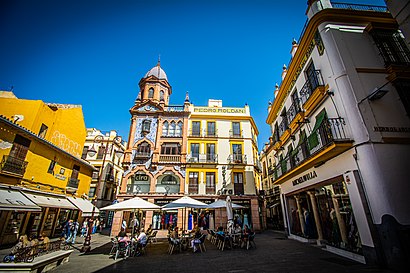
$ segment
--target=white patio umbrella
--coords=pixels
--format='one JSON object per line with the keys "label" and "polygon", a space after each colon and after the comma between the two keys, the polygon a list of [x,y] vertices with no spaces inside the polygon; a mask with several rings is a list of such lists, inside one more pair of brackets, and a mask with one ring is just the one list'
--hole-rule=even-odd
{"label": "white patio umbrella", "polygon": [[[186,208],[207,208],[208,206],[207,204],[187,196],[184,196],[180,198],[163,206],[162,205],[162,210],[180,209],[181,208],[186,210]],[[185,213],[183,213],[183,231],[185,227]]]}
{"label": "white patio umbrella", "polygon": [[[208,205],[208,209],[226,208],[227,204],[228,203],[224,200],[219,199],[212,203]],[[246,208],[244,206],[233,203],[231,203],[232,205],[232,209],[242,209]]]}
{"label": "white patio umbrella", "polygon": [[230,197],[231,196],[227,196],[226,201],[227,218],[228,220],[227,227],[228,233],[232,233],[233,229],[234,222],[233,221],[233,214],[232,201]]}
{"label": "white patio umbrella", "polygon": [[[142,210],[159,210],[162,208],[161,207],[150,202],[146,201],[139,197],[135,197],[118,203],[101,208],[99,209],[101,210],[122,211],[131,211],[135,213],[136,212]],[[134,234],[134,228],[132,228],[132,238]]]}

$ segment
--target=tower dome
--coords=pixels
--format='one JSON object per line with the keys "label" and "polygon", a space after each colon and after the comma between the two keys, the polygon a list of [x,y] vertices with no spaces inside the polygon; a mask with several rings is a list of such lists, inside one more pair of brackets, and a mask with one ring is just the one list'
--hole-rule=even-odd
{"label": "tower dome", "polygon": [[147,72],[144,77],[145,78],[147,78],[151,76],[154,76],[159,79],[166,79],[164,80],[168,81],[167,76],[165,72],[160,66],[160,62],[158,60],[158,64]]}

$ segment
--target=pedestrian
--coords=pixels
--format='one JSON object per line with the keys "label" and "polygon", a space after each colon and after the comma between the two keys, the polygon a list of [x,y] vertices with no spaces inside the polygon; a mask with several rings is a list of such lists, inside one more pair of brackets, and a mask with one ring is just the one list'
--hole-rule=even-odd
{"label": "pedestrian", "polygon": [[88,227],[88,219],[89,218],[85,219],[82,225],[81,232],[81,236],[79,237],[85,237],[87,235]]}
{"label": "pedestrian", "polygon": [[99,227],[99,233],[101,234],[105,224],[103,219],[102,221],[101,219]]}
{"label": "pedestrian", "polygon": [[126,231],[127,224],[125,218],[122,222],[122,226],[121,227],[123,231]]}
{"label": "pedestrian", "polygon": [[77,233],[79,228],[79,224],[77,220],[76,221],[72,221],[71,219],[72,223],[70,227],[70,236],[66,239],[66,243],[76,244],[75,243],[75,241]]}
{"label": "pedestrian", "polygon": [[67,240],[70,236],[71,238],[71,229],[73,224],[73,220],[71,219],[69,220],[68,220],[64,226],[64,239]]}

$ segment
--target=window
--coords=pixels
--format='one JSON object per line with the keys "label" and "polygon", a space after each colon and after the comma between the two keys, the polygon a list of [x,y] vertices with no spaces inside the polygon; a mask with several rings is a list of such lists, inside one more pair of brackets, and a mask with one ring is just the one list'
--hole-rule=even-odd
{"label": "window", "polygon": [[164,143],[161,148],[161,154],[170,155],[179,155],[180,153],[180,144],[176,143]]}
{"label": "window", "polygon": [[173,120],[170,124],[169,129],[169,136],[175,136],[176,124]]}
{"label": "window", "polygon": [[53,160],[51,160],[48,170],[48,174],[49,173],[54,175],[54,170],[56,163],[55,159]]}
{"label": "window", "polygon": [[103,159],[103,156],[105,152],[105,146],[100,146],[98,150],[97,157],[97,159]]}
{"label": "window", "polygon": [[176,129],[175,136],[182,136],[182,123],[180,120],[177,124]]}
{"label": "window", "polygon": [[90,198],[95,196],[96,190],[96,188],[95,187],[91,187],[89,191],[89,194],[88,195]]}
{"label": "window", "polygon": [[309,84],[310,93],[312,93],[319,85],[318,79],[316,75],[315,67],[313,62],[311,62],[308,66],[305,72],[307,79],[307,81]]}
{"label": "window", "polygon": [[239,173],[235,172],[233,173],[234,179],[234,193],[237,195],[242,195],[244,194],[243,177],[243,173]]}
{"label": "window", "polygon": [[38,135],[40,138],[45,138],[48,128],[45,124],[42,124],[39,132]]}
{"label": "window", "polygon": [[216,162],[215,149],[215,144],[211,143],[208,143],[206,146],[206,150],[207,162]]}
{"label": "window", "polygon": [[191,143],[191,158],[194,159],[195,162],[198,162],[199,160],[199,143]]}
{"label": "window", "polygon": [[167,136],[168,135],[168,131],[169,125],[168,121],[165,121],[163,124],[163,128],[162,132],[163,130],[162,134],[163,136]]}
{"label": "window", "polygon": [[78,179],[78,177],[80,170],[80,166],[76,165],[74,165],[73,168],[72,175],[71,173],[71,178],[76,179]]}
{"label": "window", "polygon": [[31,141],[19,135],[16,135],[13,145],[10,152],[10,156],[15,158],[17,159],[24,160],[26,157]]}
{"label": "window", "polygon": [[192,136],[200,136],[200,122],[198,121],[193,121],[192,124]]}
{"label": "window", "polygon": [[81,157],[81,159],[86,159],[87,157],[89,147],[88,146],[84,146],[83,149]]}
{"label": "window", "polygon": [[215,194],[215,173],[213,172],[206,172],[206,194]]}
{"label": "window", "polygon": [[240,126],[240,122],[232,122],[232,130],[233,134],[232,136],[236,137],[240,137],[241,135]]}
{"label": "window", "polygon": [[137,146],[137,150],[136,151],[137,155],[150,155],[150,153],[151,149],[149,144],[145,141],[143,142]]}
{"label": "window", "polygon": [[92,175],[92,179],[99,179],[99,175],[100,167],[96,167],[97,170],[95,171],[93,171]]}
{"label": "window", "polygon": [[160,101],[164,101],[164,92],[162,89],[160,92]]}
{"label": "window", "polygon": [[197,194],[198,192],[198,172],[190,172],[189,175],[189,181],[188,192],[192,194]]}
{"label": "window", "polygon": [[75,188],[78,189],[79,182],[78,178],[80,171],[80,166],[74,164],[73,169],[67,186],[71,188]]}
{"label": "window", "polygon": [[386,66],[393,64],[401,64],[406,65],[410,64],[410,52],[403,37],[401,33],[396,30],[372,30],[371,34],[379,50],[380,54],[384,60]]}
{"label": "window", "polygon": [[215,122],[208,122],[207,125],[207,136],[215,136],[216,132],[215,127]]}
{"label": "window", "polygon": [[148,92],[148,98],[151,99],[153,98],[154,94],[154,89],[152,88],[150,88]]}
{"label": "window", "polygon": [[242,161],[242,144],[232,144],[233,160],[236,163],[241,163]]}
{"label": "window", "polygon": [[151,122],[150,120],[144,120],[142,123],[142,133],[148,133],[150,132],[150,128]]}

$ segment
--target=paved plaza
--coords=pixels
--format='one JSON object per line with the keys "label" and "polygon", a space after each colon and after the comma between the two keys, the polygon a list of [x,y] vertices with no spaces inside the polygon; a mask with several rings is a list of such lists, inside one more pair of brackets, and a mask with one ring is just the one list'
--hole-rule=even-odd
{"label": "paved plaza", "polygon": [[[376,267],[364,265],[338,256],[314,246],[288,239],[280,232],[266,231],[261,234],[257,234],[255,240],[257,247],[248,250],[242,249],[236,249],[220,251],[210,241],[206,241],[207,252],[201,253],[193,253],[191,249],[177,254],[167,255],[168,243],[165,239],[161,239],[147,247],[147,254],[139,257],[121,258],[115,260],[108,255],[111,247],[110,237],[98,234],[93,236],[92,251],[86,254],[82,253],[75,249],[70,258],[70,262],[52,270],[53,273],[112,272],[193,272],[197,273],[204,272],[210,273],[217,272],[229,272],[233,273],[246,272],[324,272],[328,273],[347,272],[395,272],[381,269]],[[81,247],[82,238],[78,238],[77,248]]]}

